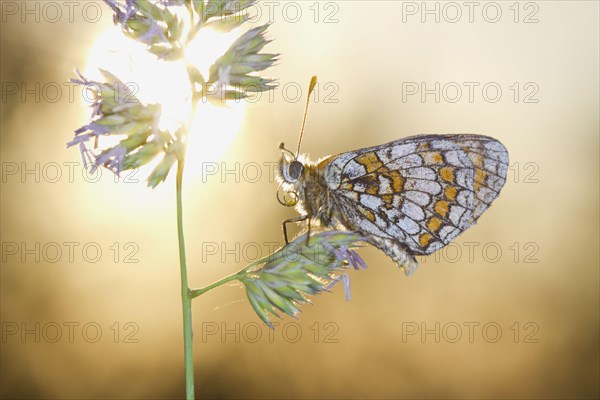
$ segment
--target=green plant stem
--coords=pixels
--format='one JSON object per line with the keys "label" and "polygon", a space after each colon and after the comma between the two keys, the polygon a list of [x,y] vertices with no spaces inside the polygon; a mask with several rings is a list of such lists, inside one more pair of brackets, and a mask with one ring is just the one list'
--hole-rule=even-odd
{"label": "green plant stem", "polygon": [[247,273],[247,271],[257,265],[267,262],[271,256],[267,256],[248,265],[238,272],[223,278],[203,288],[198,289],[194,289],[190,291],[190,296],[192,299],[197,297],[211,290],[224,284],[235,280],[239,280],[244,277]]}
{"label": "green plant stem", "polygon": [[197,297],[209,291],[210,290],[222,285],[231,281],[238,280],[244,276],[246,268],[234,274],[233,274],[211,284],[203,288],[198,289],[194,289],[190,291],[190,295],[192,299]]}
{"label": "green plant stem", "polygon": [[184,164],[184,160],[180,158],[177,165],[176,187],[177,197],[177,220],[181,282],[181,290],[183,317],[185,374],[186,384],[186,399],[190,400],[194,400],[194,382],[193,345],[191,301],[192,299],[188,284],[183,226],[182,193],[182,183]]}
{"label": "green plant stem", "polygon": [[203,288],[191,290],[190,294],[191,298],[194,298],[199,296],[209,291],[210,290],[222,285],[228,282],[235,280],[237,280],[243,276],[243,274],[239,272],[238,272],[222,279],[214,283]]}

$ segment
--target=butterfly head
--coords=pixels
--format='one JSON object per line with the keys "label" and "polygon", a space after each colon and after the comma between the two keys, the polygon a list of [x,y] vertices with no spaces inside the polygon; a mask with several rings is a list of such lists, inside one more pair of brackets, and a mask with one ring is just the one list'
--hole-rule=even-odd
{"label": "butterfly head", "polygon": [[[290,207],[295,206],[298,202],[299,196],[298,191],[301,190],[302,179],[304,174],[305,169],[304,165],[292,152],[285,148],[282,142],[279,147],[282,151],[282,155],[279,164],[278,172],[280,184],[277,194],[278,201],[283,205]],[[284,194],[280,193],[282,188]]]}
{"label": "butterfly head", "polygon": [[279,172],[283,182],[290,184],[294,184],[299,181],[303,174],[304,170],[304,166],[302,162],[298,160],[297,156],[296,156],[284,147],[284,143],[280,143],[279,147],[282,151],[282,156],[279,163]]}

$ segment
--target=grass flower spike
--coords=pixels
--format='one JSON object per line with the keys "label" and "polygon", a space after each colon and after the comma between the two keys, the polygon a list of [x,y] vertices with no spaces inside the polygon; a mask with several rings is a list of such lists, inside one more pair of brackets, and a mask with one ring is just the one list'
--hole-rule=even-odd
{"label": "grass flower spike", "polygon": [[[123,82],[108,71],[101,70],[106,82],[89,81],[78,72],[78,78],[71,81],[85,86],[94,93],[91,122],[76,130],[74,139],[67,143],[67,147],[78,145],[86,168],[90,166],[90,172],[94,173],[97,168],[103,166],[117,174],[124,170],[137,168],[150,162],[162,152],[166,155],[148,178],[148,185],[154,187],[165,179],[181,146],[170,133],[162,131],[158,128],[160,120],[160,104],[143,105]],[[120,139],[117,144],[106,148],[100,147],[101,141],[110,137]]]}
{"label": "grass flower spike", "polygon": [[327,231],[311,235],[308,245],[306,235],[301,236],[273,254],[268,259],[262,266],[247,270],[245,275],[239,279],[245,286],[248,298],[257,315],[272,328],[267,312],[271,313],[279,317],[278,310],[290,316],[295,316],[299,311],[298,306],[303,303],[310,303],[308,296],[317,294],[327,290],[341,278],[348,290],[348,277],[342,278],[341,272],[349,266],[359,269],[366,268],[365,261],[351,248],[364,239],[354,232]]}
{"label": "grass flower spike", "polygon": [[264,46],[269,43],[265,36],[268,25],[262,25],[249,30],[234,42],[226,52],[209,68],[209,85],[218,84],[218,92],[223,96],[222,100],[246,98],[248,92],[261,92],[275,88],[274,80],[251,74],[255,72],[262,71],[274,65],[277,60],[278,54],[260,53]]}
{"label": "grass flower spike", "polygon": [[149,52],[162,59],[169,60],[179,59],[183,55],[182,37],[184,26],[183,21],[168,8],[175,6],[181,6],[184,1],[156,2],[145,0],[126,0],[125,4],[120,3],[116,0],[104,0],[113,10],[115,23],[119,23],[125,35],[146,45]]}

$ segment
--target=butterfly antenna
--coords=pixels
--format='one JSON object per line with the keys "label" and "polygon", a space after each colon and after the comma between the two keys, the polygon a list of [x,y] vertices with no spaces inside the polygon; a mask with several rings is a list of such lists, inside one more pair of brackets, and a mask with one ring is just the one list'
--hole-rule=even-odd
{"label": "butterfly antenna", "polygon": [[308,108],[310,99],[310,97],[316,85],[317,81],[317,77],[313,76],[310,81],[309,86],[308,94],[305,108],[301,130],[296,154],[296,158],[298,157],[304,130],[306,121]]}

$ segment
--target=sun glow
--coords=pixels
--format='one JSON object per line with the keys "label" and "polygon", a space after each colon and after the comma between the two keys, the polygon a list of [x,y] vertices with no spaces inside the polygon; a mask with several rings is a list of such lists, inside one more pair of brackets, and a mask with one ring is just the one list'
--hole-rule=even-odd
{"label": "sun glow", "polygon": [[[192,177],[202,175],[202,162],[217,162],[228,149],[241,128],[245,114],[246,102],[242,101],[238,102],[232,101],[222,106],[216,106],[205,100],[199,104],[191,126],[191,131],[188,141],[188,155],[186,161],[186,171]],[[238,29],[226,33],[222,33],[207,29],[200,31],[194,40],[189,46],[187,52],[188,61],[196,67],[207,80],[209,69],[213,62],[224,53],[239,35]]]}
{"label": "sun glow", "polygon": [[[161,128],[173,131],[181,124],[190,121],[190,113],[191,107],[189,82],[184,61],[172,62],[161,61],[145,50],[144,46],[126,37],[116,28],[112,28],[102,35],[91,48],[88,58],[88,66],[83,72],[85,77],[95,80],[103,80],[98,68],[110,71],[129,87],[143,104],[156,103],[161,104]],[[201,100],[191,121],[190,134],[188,138],[186,160],[186,175],[192,176],[201,174],[201,166],[203,162],[214,162],[220,159],[230,146],[242,125],[246,104],[242,101],[220,106]],[[206,29],[201,31],[187,49],[187,61],[196,67],[207,80],[210,65],[227,50],[240,32],[220,33]],[[151,170],[141,175],[146,176]]]}

